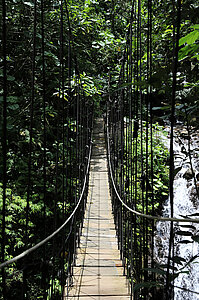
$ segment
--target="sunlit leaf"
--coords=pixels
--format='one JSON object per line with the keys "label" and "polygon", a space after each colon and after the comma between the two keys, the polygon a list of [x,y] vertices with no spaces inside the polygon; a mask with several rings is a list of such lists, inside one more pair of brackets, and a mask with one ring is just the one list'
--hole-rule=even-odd
{"label": "sunlit leaf", "polygon": [[189,33],[184,37],[182,37],[179,41],[179,46],[180,46],[186,43],[187,44],[189,45],[194,43],[198,38],[199,40],[199,31],[195,30]]}

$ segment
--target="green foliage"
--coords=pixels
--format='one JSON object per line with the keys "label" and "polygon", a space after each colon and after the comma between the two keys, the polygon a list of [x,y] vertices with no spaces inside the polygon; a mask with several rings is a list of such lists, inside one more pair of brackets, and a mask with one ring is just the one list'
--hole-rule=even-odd
{"label": "green foliage", "polygon": [[[45,233],[42,228],[44,212],[44,185],[43,170],[44,138],[44,122],[46,122],[46,136],[47,140],[46,151],[46,226],[50,234],[53,230],[53,212],[57,213],[57,225],[61,224],[64,218],[63,206],[68,214],[74,205],[74,198],[78,196],[81,183],[77,176],[80,171],[76,157],[76,133],[84,130],[80,125],[77,129],[73,107],[78,90],[90,106],[94,105],[96,111],[100,113],[100,102],[103,107],[102,96],[108,94],[109,70],[112,75],[113,89],[118,89],[116,82],[119,78],[121,62],[127,42],[126,35],[130,25],[131,1],[87,0],[71,0],[67,1],[72,36],[71,41],[71,53],[69,53],[69,25],[65,3],[63,9],[64,13],[63,20],[64,44],[63,75],[64,79],[68,78],[68,67],[67,56],[71,54],[72,68],[70,82],[66,80],[62,91],[59,86],[60,72],[60,1],[46,1],[44,11],[46,86],[46,116],[44,121],[43,110],[43,102],[42,55],[41,51],[42,37],[40,1],[37,10],[36,53],[34,115],[32,150],[32,196],[30,200],[30,208],[28,226],[28,233],[30,245],[42,239]],[[8,117],[7,121],[8,139],[7,167],[8,185],[6,200],[6,259],[10,258],[22,251],[26,247],[24,237],[26,218],[30,130],[30,108],[32,73],[32,53],[34,6],[34,1],[7,1],[7,70],[8,92],[7,103]],[[150,87],[153,107],[153,114],[160,122],[160,118],[169,118],[172,87],[173,27],[175,21],[172,2],[164,1],[154,1],[152,11],[152,62],[150,79],[147,74],[147,63],[148,1],[141,1],[141,28],[142,36],[141,55],[134,69],[135,74],[137,66],[142,69],[142,78],[136,78],[135,82],[124,84],[121,89],[132,87],[133,93],[141,89],[144,96]],[[197,1],[183,0],[182,5],[182,14],[180,38],[179,63],[176,94],[177,95],[176,112],[179,119],[183,120],[187,111],[189,120],[196,124],[198,120],[199,94],[198,66],[199,54],[199,26]],[[145,168],[141,170],[142,163],[146,164],[147,151],[145,142],[141,145],[141,135],[139,131],[137,155],[134,159],[138,161],[137,208],[141,211],[147,212],[142,202],[147,196],[149,200],[148,208],[150,214],[152,210],[152,195],[150,187],[153,183],[154,190],[154,204],[155,212],[159,211],[164,200],[168,194],[168,152],[162,141],[163,128],[157,124],[153,124],[153,145],[148,144],[148,149],[153,146],[154,177],[152,182],[150,171],[148,174],[147,183],[142,181],[146,172]],[[10,289],[21,280],[21,273],[14,265],[14,269],[10,274]],[[136,20],[133,20],[132,53],[133,58],[137,57]],[[67,187],[62,196],[63,168],[67,163]],[[63,97],[68,115],[62,124],[60,110]],[[66,130],[68,137],[67,146],[62,142],[62,127]],[[2,119],[3,95],[0,89],[0,119]],[[143,123],[142,139],[146,139],[146,123]],[[151,168],[151,152],[148,150],[148,167]],[[3,80],[3,70],[1,65],[0,70],[0,81],[1,87]],[[125,145],[126,155],[132,149],[129,145]],[[0,204],[2,207],[2,188],[0,187]],[[3,158],[0,154],[0,166],[2,170]],[[198,241],[198,236],[192,236],[193,240]],[[78,71],[74,63],[78,62]],[[76,190],[76,196],[70,185]],[[56,284],[59,291],[59,279]],[[2,132],[2,122],[0,122],[0,129]],[[2,144],[0,144],[0,152],[2,152]],[[146,196],[146,183],[148,190]],[[2,182],[2,171],[0,181]]]}
{"label": "green foliage", "polygon": [[184,46],[180,49],[178,57],[179,61],[186,59],[192,59],[197,58],[195,59],[199,60],[199,45],[197,42],[199,39],[199,24],[197,24],[193,26],[190,26],[190,29],[195,29],[189,33],[184,37],[181,38],[179,42],[179,46]]}
{"label": "green foliage", "polygon": [[[157,123],[154,123],[151,128],[148,122],[142,120],[142,125],[139,121],[139,129],[137,122],[131,122],[125,117],[126,124],[125,133],[125,143],[124,178],[125,182],[130,181],[126,189],[126,200],[129,206],[133,207],[138,212],[150,215],[160,215],[165,200],[168,199],[169,173],[169,151],[166,146],[167,140],[167,132],[163,129],[165,128]],[[147,289],[147,293],[153,288],[159,289],[163,287],[163,282],[162,280],[165,276],[166,272],[163,267],[152,268],[148,269],[144,268],[140,271],[142,264],[139,260],[144,260],[142,248],[146,247],[144,250],[151,254],[151,239],[153,227],[151,222],[137,216],[136,217],[136,227],[132,227],[129,236],[134,235],[133,245],[134,249],[129,250],[124,244],[124,253],[129,253],[134,252],[126,257],[127,265],[133,264],[135,267],[133,268],[134,288],[134,293],[139,293]],[[149,272],[148,278],[147,282],[140,280],[145,272]],[[128,156],[132,157],[133,167],[129,168],[128,163],[129,165]],[[153,273],[161,277],[156,282],[155,283]],[[145,247],[146,239],[148,239],[148,245]],[[126,224],[124,228],[128,227],[130,225]],[[147,237],[144,235],[147,230]],[[152,139],[150,138],[152,132]],[[124,235],[126,234],[124,230]]]}
{"label": "green foliage", "polygon": [[180,46],[184,44],[188,44],[189,45],[195,43],[197,39],[198,40],[199,39],[199,35],[198,28],[199,30],[199,25],[194,25],[196,26],[191,26],[191,28],[193,28],[197,29],[189,33],[184,37],[180,39],[179,43],[179,47]]}
{"label": "green foliage", "polygon": [[[143,211],[143,197],[146,198],[146,187],[147,189],[147,197],[149,197],[149,201],[148,205],[149,213],[152,213],[152,185],[153,187],[153,203],[155,206],[157,212],[161,207],[168,195],[169,169],[169,153],[168,149],[165,145],[166,135],[167,134],[164,130],[164,127],[159,125],[158,123],[152,125],[153,138],[152,139],[152,146],[150,139],[146,145],[146,137],[147,131],[146,126],[146,122],[143,122],[142,126],[142,134],[140,130],[138,131],[137,146],[137,157],[135,151],[135,146],[134,141],[129,140],[128,145],[126,145],[126,149],[127,153],[131,148],[135,160],[137,160],[137,177],[139,181],[139,184],[136,183],[137,193],[137,204],[140,211]],[[153,163],[153,174],[154,178],[151,180],[151,163]],[[135,186],[130,186],[130,189],[134,190]],[[146,178],[146,172],[148,172],[148,178]],[[126,133],[128,136],[130,128]],[[133,147],[129,145],[133,142]],[[152,147],[153,151],[151,154],[151,148]],[[132,128],[132,132],[135,130]],[[147,166],[148,170],[145,170]],[[132,173],[130,176],[134,176]],[[152,159],[152,154],[153,156],[153,162]],[[148,129],[150,132],[150,127]]]}
{"label": "green foliage", "polygon": [[[58,1],[44,3],[44,34],[45,82],[46,92],[44,104],[42,41],[41,10],[41,3],[37,2],[36,55],[35,60],[34,89],[32,89],[33,40],[34,20],[34,1],[27,2],[23,1],[10,1],[6,2],[7,18],[7,43],[6,48],[7,58],[7,169],[6,212],[5,220],[6,224],[6,247],[5,260],[10,259],[36,244],[49,235],[64,222],[75,205],[75,200],[79,197],[85,163],[78,161],[77,155],[84,158],[87,149],[84,144],[77,150],[77,134],[79,139],[83,136],[89,136],[83,124],[83,116],[77,129],[76,122],[77,91],[81,97],[81,101],[87,104],[88,110],[85,114],[91,111],[93,99],[98,103],[101,90],[100,81],[89,65],[85,71],[85,51],[81,57],[82,43],[78,49],[75,32],[79,30],[75,19],[71,18],[74,25],[74,40],[71,44],[72,51],[70,84],[68,78],[68,49],[69,39],[68,32],[69,28],[66,10],[64,5],[63,27],[64,35],[63,63],[64,67],[63,73],[64,83],[63,90],[60,86],[60,5]],[[59,288],[56,294],[60,296],[60,279],[57,274],[60,267],[60,249],[64,240],[59,234],[53,244],[51,240],[46,246],[46,252],[48,256],[45,263],[43,262],[44,248],[38,250],[25,261],[21,260],[6,269],[6,286],[9,300],[16,299],[21,299],[23,272],[27,273],[28,281],[29,299],[43,299],[42,291],[37,286],[41,286],[43,267],[45,269],[48,287],[53,263],[56,280],[56,284]],[[80,68],[80,81],[72,82],[73,73],[78,79],[75,63],[75,53],[77,49],[77,56],[81,59]],[[31,100],[34,92],[31,156],[31,170],[29,170],[30,157],[31,121]],[[3,166],[2,143],[1,139],[0,144],[0,182],[3,182]],[[92,24],[88,25],[85,20],[82,24],[82,32],[85,27],[85,33],[92,33]],[[0,88],[0,120],[2,121],[3,105],[3,92]],[[3,86],[3,69],[1,64],[0,69],[0,85]],[[0,212],[2,209],[2,189],[0,185]],[[66,226],[65,235],[70,230]],[[63,141],[63,128],[66,137]],[[45,158],[45,177],[44,174],[44,154]],[[2,133],[2,122],[0,123],[0,130]],[[28,202],[28,192],[30,192],[29,203]],[[56,257],[52,263],[52,255]],[[2,293],[2,284],[0,290],[0,296]],[[26,211],[29,204],[28,215]],[[29,171],[31,179],[29,183]],[[82,42],[86,41],[85,37]]]}
{"label": "green foliage", "polygon": [[134,285],[134,292],[139,291],[141,289],[145,288],[150,289],[154,287],[161,287],[162,289],[163,285],[163,284],[158,282],[154,282],[150,281],[152,282],[147,282],[139,283]]}

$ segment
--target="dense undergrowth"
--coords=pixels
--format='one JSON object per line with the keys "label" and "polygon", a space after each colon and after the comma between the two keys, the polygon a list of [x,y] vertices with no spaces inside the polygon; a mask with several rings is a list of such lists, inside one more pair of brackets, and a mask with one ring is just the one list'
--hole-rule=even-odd
{"label": "dense undergrowth", "polygon": [[[151,131],[150,125],[143,121],[142,126],[142,130],[139,130],[137,137],[132,138],[132,134],[134,131],[134,122],[125,132],[125,156],[127,158],[124,162],[124,181],[127,182],[131,177],[128,187],[126,190],[126,202],[137,211],[151,216],[161,215],[162,209],[166,199],[168,199],[169,192],[168,188],[169,184],[169,151],[167,145],[167,133],[164,128],[164,126],[154,123]],[[135,266],[134,271],[134,279],[133,284],[137,290],[144,288],[149,288],[163,284],[161,276],[156,285],[153,281],[153,277],[148,276],[148,282],[141,284],[137,274],[140,272],[144,272],[144,267],[141,263],[139,268],[137,270],[137,261],[142,248],[146,247],[145,251],[146,255],[153,256],[153,244],[154,228],[151,222],[143,219],[139,216],[135,218],[131,217],[134,223],[133,228],[137,224],[136,228],[131,230],[136,232],[137,238],[134,240],[133,245],[134,250],[129,250],[128,248],[132,241],[126,242],[126,249],[124,245],[124,253],[129,253],[126,257],[126,264],[129,265],[133,264]],[[130,156],[134,162],[135,166],[129,165],[128,156],[130,150],[132,152]],[[148,140],[147,134],[152,133],[152,139]],[[129,219],[123,226],[124,228],[128,228]],[[126,229],[124,229],[124,235],[126,235]],[[148,227],[146,230],[146,223]],[[134,258],[132,263],[132,257]],[[145,259],[143,255],[143,260]]]}
{"label": "dense undergrowth", "polygon": [[[161,210],[162,205],[168,197],[169,168],[169,152],[168,148],[165,144],[167,132],[165,131],[163,126],[162,126],[157,123],[152,125],[152,141],[146,137],[147,131],[151,132],[149,125],[143,122],[142,126],[142,130],[143,131],[139,130],[137,138],[132,138],[126,139],[125,148],[125,154],[127,158],[124,165],[124,171],[125,175],[131,177],[132,181],[136,182],[134,179],[135,175],[137,178],[137,183],[135,187],[131,184],[128,192],[131,196],[134,190],[137,189],[137,199],[136,206],[139,211],[143,210],[142,204],[142,199],[148,197],[149,201],[148,206],[148,213],[152,215],[152,200],[154,203],[154,208],[156,212]],[[132,151],[131,157],[135,157],[133,159],[137,161],[137,172],[133,174],[131,169],[128,163],[128,151]],[[130,136],[130,131],[135,132],[132,124],[132,129],[128,128],[125,133],[126,136]],[[151,172],[153,166],[153,178]],[[146,126],[149,128],[147,130]]]}

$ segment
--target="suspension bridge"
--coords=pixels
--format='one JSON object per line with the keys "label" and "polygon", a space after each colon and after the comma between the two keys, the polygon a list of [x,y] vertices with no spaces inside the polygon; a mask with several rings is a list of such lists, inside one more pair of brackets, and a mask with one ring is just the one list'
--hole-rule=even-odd
{"label": "suspension bridge", "polygon": [[[174,300],[174,281],[181,271],[179,264],[188,264],[178,254],[178,245],[174,243],[174,235],[179,234],[191,237],[194,241],[198,241],[198,236],[184,230],[175,232],[175,223],[194,230],[193,224],[199,223],[197,215],[175,217],[173,209],[174,195],[174,179],[179,170],[174,167],[175,157],[173,147],[175,140],[175,103],[179,43],[181,0],[177,1],[175,14],[176,26],[173,26],[173,67],[170,102],[167,106],[169,113],[169,148],[165,144],[164,126],[157,124],[157,110],[164,113],[165,108],[156,107],[153,96],[152,75],[152,24],[152,0],[148,1],[146,7],[147,17],[143,17],[142,4],[140,0],[132,2],[128,23],[124,50],[119,60],[120,66],[116,72],[109,66],[105,81],[106,89],[103,94],[97,93],[90,78],[85,75],[83,62],[79,63],[78,52],[77,34],[73,32],[68,2],[62,0],[48,5],[42,0],[14,4],[7,0],[2,0],[2,66],[0,76],[2,84],[2,95],[0,99],[1,115],[0,199],[1,211],[1,253],[0,300],[23,300],[41,299],[45,300],[72,299],[154,299]],[[158,221],[170,223],[169,237],[165,263],[161,265],[157,263],[156,246],[156,225]],[[189,162],[197,195],[198,187],[194,173],[191,152],[190,127],[188,123],[187,128]],[[163,204],[169,196],[170,212],[169,216],[160,216]],[[103,117],[99,117],[99,103],[96,104],[96,93],[102,104],[102,113]],[[49,31],[47,19],[51,22],[54,32]],[[142,24],[143,19],[147,30],[143,31]],[[143,54],[143,43],[147,45]],[[18,47],[22,42],[24,47]]]}
{"label": "suspension bridge", "polygon": [[93,151],[91,163],[88,198],[84,221],[84,224],[79,248],[77,252],[77,258],[74,270],[73,287],[65,298],[72,299],[130,299],[130,295],[127,281],[123,274],[122,260],[120,258],[120,253],[118,249],[118,245],[112,212],[110,195],[109,190],[107,160],[105,145],[103,119],[99,119],[95,122],[93,138]]}

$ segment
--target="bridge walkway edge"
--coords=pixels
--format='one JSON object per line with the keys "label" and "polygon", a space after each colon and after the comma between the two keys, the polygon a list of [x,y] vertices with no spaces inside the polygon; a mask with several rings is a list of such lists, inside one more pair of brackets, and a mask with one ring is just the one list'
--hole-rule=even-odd
{"label": "bridge walkway edge", "polygon": [[88,198],[83,228],[77,255],[76,265],[74,269],[73,287],[69,290],[69,294],[65,293],[64,299],[78,299],[87,300],[91,299],[102,300],[125,300],[130,299],[130,294],[128,282],[125,276],[123,276],[123,269],[119,251],[117,245],[117,240],[111,205],[111,200],[109,190],[107,160],[103,127],[103,119],[97,119],[94,127],[93,142],[94,142],[91,162],[91,166],[89,182],[89,189]]}

